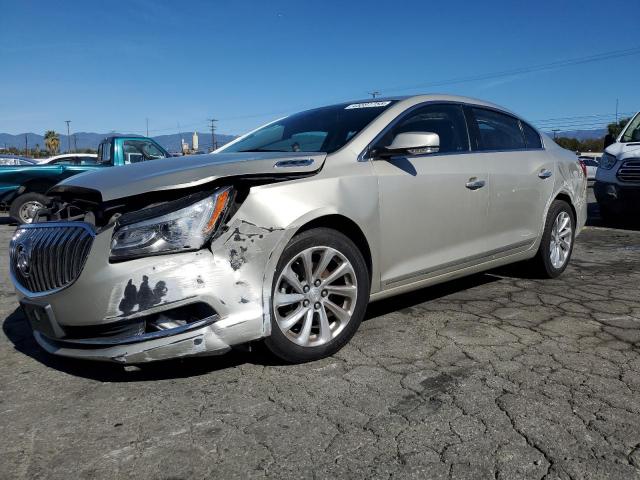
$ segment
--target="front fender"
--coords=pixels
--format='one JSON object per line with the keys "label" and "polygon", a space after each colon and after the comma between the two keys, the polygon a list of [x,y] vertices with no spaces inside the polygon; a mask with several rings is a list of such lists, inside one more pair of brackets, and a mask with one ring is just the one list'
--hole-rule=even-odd
{"label": "front fender", "polygon": [[347,218],[360,228],[368,242],[372,259],[372,292],[379,290],[378,243],[370,240],[377,238],[379,229],[377,181],[374,176],[356,175],[344,177],[315,177],[253,187],[242,205],[228,224],[227,241],[223,255],[233,257],[241,251],[247,264],[261,265],[261,278],[256,270],[247,269],[248,277],[241,280],[251,283],[252,289],[261,291],[261,308],[263,312],[263,334],[267,336],[270,332],[270,309],[271,293],[276,267],[285,247],[300,228],[316,219],[332,215],[339,215]]}

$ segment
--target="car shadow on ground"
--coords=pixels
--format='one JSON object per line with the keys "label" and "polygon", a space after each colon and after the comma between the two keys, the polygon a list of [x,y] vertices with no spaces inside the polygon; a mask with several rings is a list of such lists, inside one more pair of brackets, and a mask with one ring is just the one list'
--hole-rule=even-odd
{"label": "car shadow on ground", "polygon": [[[30,327],[20,309],[16,308],[3,322],[3,330],[6,336],[13,344],[15,349],[48,367],[75,376],[97,380],[103,382],[130,382],[193,377],[207,374],[244,364],[251,364],[267,366],[281,366],[286,364],[269,353],[260,341],[250,347],[235,349],[221,356],[203,357],[170,360],[145,364],[134,367],[126,367],[113,363],[97,362],[60,357],[47,353],[36,343]],[[479,274],[372,303],[368,306],[364,321],[440,298],[461,291],[496,281],[497,277],[486,274]]]}
{"label": "car shadow on ground", "polygon": [[7,216],[4,216],[0,215],[0,225],[16,225],[16,222],[11,218]]}
{"label": "car shadow on ground", "polygon": [[588,205],[588,215],[586,224],[587,226],[607,228],[625,230],[640,231],[640,215],[629,213],[613,219],[605,219],[601,216],[599,207],[597,202],[590,202]]}

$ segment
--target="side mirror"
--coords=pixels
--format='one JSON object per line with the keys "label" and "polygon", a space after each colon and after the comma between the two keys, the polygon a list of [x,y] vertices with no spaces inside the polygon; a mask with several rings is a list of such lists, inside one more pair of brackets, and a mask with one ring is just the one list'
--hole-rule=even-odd
{"label": "side mirror", "polygon": [[405,132],[395,136],[391,144],[387,147],[376,149],[375,154],[378,158],[388,158],[405,155],[421,155],[439,152],[440,140],[438,134],[430,132]]}
{"label": "side mirror", "polygon": [[609,133],[605,135],[604,142],[604,149],[606,149],[606,148],[616,142],[614,136]]}

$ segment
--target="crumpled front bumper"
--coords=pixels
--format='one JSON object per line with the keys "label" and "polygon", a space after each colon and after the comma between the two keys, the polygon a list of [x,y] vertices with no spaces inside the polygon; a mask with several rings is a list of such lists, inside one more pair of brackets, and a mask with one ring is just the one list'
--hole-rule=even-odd
{"label": "crumpled front bumper", "polygon": [[[61,356],[132,364],[190,356],[218,355],[227,352],[231,347],[264,337],[270,333],[268,306],[272,272],[278,256],[276,252],[287,236],[284,230],[260,227],[242,220],[233,220],[226,231],[213,242],[210,249],[137,259],[118,263],[109,263],[109,247],[113,231],[109,229],[96,235],[84,267],[76,281],[59,291],[32,294],[17,284],[17,292],[23,306],[36,306],[47,325],[44,329],[28,314],[36,341],[48,352]],[[195,304],[206,305],[210,312],[207,316],[177,327],[132,335],[70,335],[69,332],[107,330],[114,324],[156,317]]]}
{"label": "crumpled front bumper", "polygon": [[229,350],[230,346],[223,341],[221,332],[211,326],[217,320],[217,316],[213,316],[201,321],[175,328],[117,339],[103,338],[79,339],[53,339],[34,329],[34,336],[39,345],[50,353],[68,357],[117,362],[127,364],[133,364],[188,356],[222,354]]}

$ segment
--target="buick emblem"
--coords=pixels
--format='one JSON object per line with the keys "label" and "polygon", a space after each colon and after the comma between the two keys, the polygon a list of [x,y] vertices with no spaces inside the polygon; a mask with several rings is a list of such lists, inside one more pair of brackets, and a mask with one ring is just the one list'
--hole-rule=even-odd
{"label": "buick emblem", "polygon": [[16,261],[16,265],[21,274],[25,277],[29,277],[30,273],[31,253],[31,249],[27,246],[23,244],[19,244],[16,250],[17,254]]}

